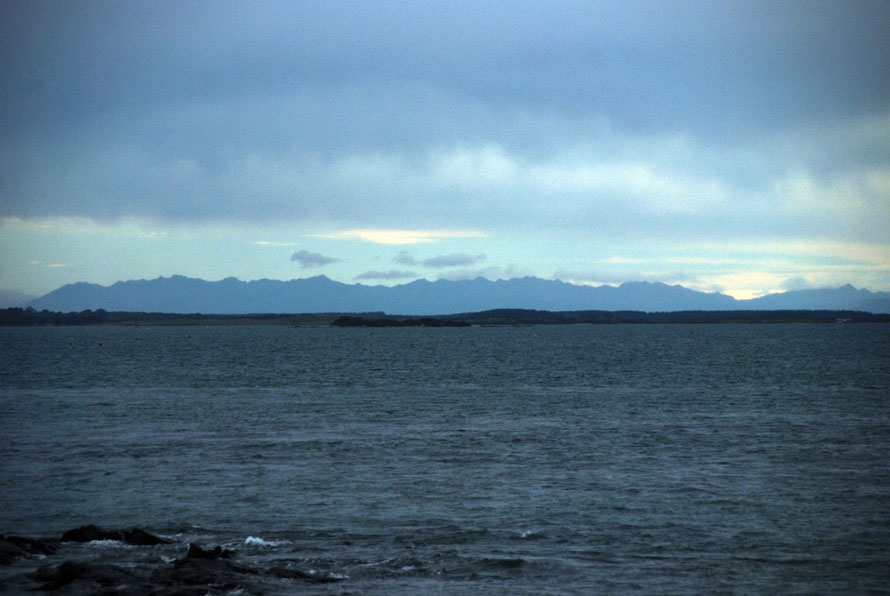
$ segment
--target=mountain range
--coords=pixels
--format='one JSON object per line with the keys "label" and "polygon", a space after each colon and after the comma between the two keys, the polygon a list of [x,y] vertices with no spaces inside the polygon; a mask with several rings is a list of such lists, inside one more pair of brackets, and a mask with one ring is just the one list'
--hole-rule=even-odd
{"label": "mountain range", "polygon": [[151,280],[122,281],[109,286],[81,282],[65,285],[24,305],[35,309],[65,312],[102,309],[112,311],[223,314],[278,313],[386,312],[391,314],[426,315],[461,313],[502,308],[515,308],[557,311],[589,310],[661,312],[697,310],[857,310],[875,313],[890,313],[890,292],[872,292],[847,285],[838,288],[793,291],[740,301],[728,295],[695,291],[682,286],[653,282],[628,282],[618,286],[587,286],[532,277],[493,281],[483,278],[456,281],[440,280],[431,282],[423,279],[391,287],[379,285],[346,284],[321,276],[283,281],[265,279],[250,281],[228,278],[215,282],[175,275]]}

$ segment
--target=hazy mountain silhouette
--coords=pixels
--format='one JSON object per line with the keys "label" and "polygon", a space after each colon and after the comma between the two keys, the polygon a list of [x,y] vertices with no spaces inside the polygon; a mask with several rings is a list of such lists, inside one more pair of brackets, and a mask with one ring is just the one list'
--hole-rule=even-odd
{"label": "hazy mountain silhouette", "polygon": [[650,312],[688,310],[780,309],[799,310],[813,309],[858,310],[890,314],[890,292],[873,292],[848,285],[834,289],[792,291],[749,300],[737,300],[724,294],[699,292],[681,286],[647,282],[629,282],[617,287],[607,286],[591,287],[531,277],[492,281],[484,278],[456,281],[439,280],[432,282],[423,279],[392,287],[340,283],[323,276],[283,281],[265,279],[245,282],[230,277],[216,282],[179,276],[125,281],[106,286],[81,282],[67,285],[27,304],[34,309],[67,312],[101,308],[110,311],[132,311],[217,314],[266,313],[359,312],[382,311],[395,314],[428,315],[510,308],[549,310],[632,310]]}
{"label": "hazy mountain silhouette", "polygon": [[0,308],[19,307],[37,298],[35,295],[31,295],[16,291],[8,290],[0,290]]}
{"label": "hazy mountain silhouette", "polygon": [[772,294],[749,301],[758,304],[757,308],[768,310],[797,309],[818,309],[830,310],[841,309],[858,310],[877,313],[890,313],[890,292],[878,292],[874,293],[864,289],[855,289],[852,285],[848,284],[841,287],[830,289],[813,289],[793,291],[777,294]]}

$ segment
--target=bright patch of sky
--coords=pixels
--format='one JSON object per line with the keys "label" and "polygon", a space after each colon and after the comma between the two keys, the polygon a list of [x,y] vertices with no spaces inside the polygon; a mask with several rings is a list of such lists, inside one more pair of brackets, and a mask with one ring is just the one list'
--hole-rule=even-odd
{"label": "bright patch of sky", "polygon": [[113,3],[4,2],[0,9],[0,77],[0,289],[38,295],[75,281],[102,283],[179,274],[208,279],[288,279],[323,274],[342,282],[393,284],[417,279],[536,276],[596,285],[638,280],[659,281],[746,298],[774,291],[844,285],[890,291],[890,13],[887,2],[658,2],[466,3],[184,2]]}

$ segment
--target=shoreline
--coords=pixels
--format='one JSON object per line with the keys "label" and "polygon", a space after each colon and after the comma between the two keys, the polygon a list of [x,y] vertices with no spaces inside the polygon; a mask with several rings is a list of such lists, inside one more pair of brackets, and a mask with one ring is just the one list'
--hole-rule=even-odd
{"label": "shoreline", "polygon": [[0,326],[248,326],[337,327],[444,327],[608,324],[667,324],[814,323],[890,323],[890,314],[878,314],[861,311],[835,310],[782,310],[676,311],[660,312],[587,310],[581,311],[554,311],[519,309],[497,309],[465,313],[426,315],[402,315],[379,312],[337,313],[281,313],[227,314],[175,313],[94,311],[90,310],[66,313],[16,308],[0,309]]}

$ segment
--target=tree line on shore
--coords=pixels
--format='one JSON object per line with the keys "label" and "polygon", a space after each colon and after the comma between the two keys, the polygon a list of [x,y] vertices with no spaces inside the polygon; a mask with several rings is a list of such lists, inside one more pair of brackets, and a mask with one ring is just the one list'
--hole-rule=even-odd
{"label": "tree line on shore", "polygon": [[0,308],[0,326],[75,326],[108,325],[330,325],[340,327],[394,327],[417,326],[429,327],[487,325],[598,324],[643,323],[657,324],[668,323],[748,323],[827,322],[890,322],[890,315],[853,311],[825,310],[705,311],[644,312],[638,311],[551,311],[520,309],[499,309],[468,313],[428,316],[389,315],[381,312],[365,313],[330,313],[278,314],[270,313],[227,315],[190,313],[118,312],[101,309],[67,313],[29,308]]}

